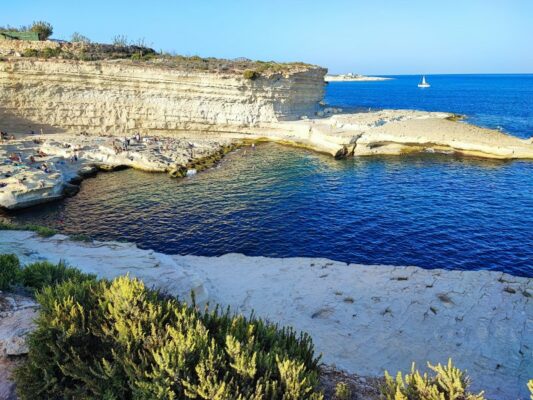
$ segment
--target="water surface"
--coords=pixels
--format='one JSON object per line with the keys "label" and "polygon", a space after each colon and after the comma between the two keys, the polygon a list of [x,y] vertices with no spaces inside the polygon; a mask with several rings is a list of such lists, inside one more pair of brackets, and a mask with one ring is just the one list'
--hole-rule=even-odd
{"label": "water surface", "polygon": [[326,100],[329,104],[348,108],[365,109],[372,108],[415,109],[431,111],[445,111],[466,115],[468,122],[482,126],[497,129],[525,138],[533,136],[533,74],[514,75],[425,75],[432,88],[422,89],[416,87],[422,77],[418,76],[395,76],[393,80],[377,82],[330,82],[326,90]]}
{"label": "water surface", "polygon": [[95,178],[84,181],[79,195],[59,202],[10,215],[13,220],[48,225],[67,233],[86,234],[99,239],[117,239],[135,242],[142,247],[169,253],[214,256],[235,252],[256,256],[286,257],[297,256],[324,257],[342,261],[369,264],[413,265],[428,268],[500,270],[519,275],[533,276],[533,163],[492,161],[437,155],[359,158],[341,161],[308,151],[267,144],[231,153],[217,168],[183,180],[172,179],[163,174],[154,174],[131,170],[100,174]]}

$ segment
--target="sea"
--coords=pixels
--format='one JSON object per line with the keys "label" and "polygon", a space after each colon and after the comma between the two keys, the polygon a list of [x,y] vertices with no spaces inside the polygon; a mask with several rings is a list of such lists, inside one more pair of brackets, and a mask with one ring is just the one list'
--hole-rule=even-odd
{"label": "sea", "polygon": [[[492,270],[533,278],[533,161],[506,161],[437,154],[364,157],[340,160],[310,151],[264,143],[253,148],[242,148],[230,154],[215,168],[180,181],[164,175],[128,170],[99,175],[83,182],[78,195],[60,201],[3,215],[14,222],[46,225],[65,233],[81,235],[96,239],[136,242],[141,247],[167,253],[215,256],[231,253],[271,257],[320,257],[356,264],[404,265],[459,270]],[[426,75],[431,89],[418,89],[419,76],[393,76],[391,80],[375,82],[335,82],[327,84],[325,100],[331,106],[362,112],[386,108],[446,111],[464,115],[465,121],[524,138],[533,137],[533,75]]]}

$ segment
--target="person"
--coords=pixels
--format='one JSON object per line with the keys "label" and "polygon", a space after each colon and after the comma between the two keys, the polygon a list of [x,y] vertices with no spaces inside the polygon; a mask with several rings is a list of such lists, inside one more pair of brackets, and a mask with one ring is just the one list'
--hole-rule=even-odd
{"label": "person", "polygon": [[32,164],[36,162],[35,158],[32,154],[29,158],[30,163]]}
{"label": "person", "polygon": [[50,171],[48,167],[45,163],[43,163],[40,168],[40,169],[46,173],[49,173]]}

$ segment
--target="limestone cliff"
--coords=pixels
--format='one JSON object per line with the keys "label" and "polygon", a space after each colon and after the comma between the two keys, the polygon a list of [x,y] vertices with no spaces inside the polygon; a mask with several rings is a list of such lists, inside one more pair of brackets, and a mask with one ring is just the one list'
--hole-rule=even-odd
{"label": "limestone cliff", "polygon": [[43,127],[49,131],[65,131],[120,134],[135,132],[173,132],[183,130],[212,130],[216,124],[216,130],[229,130],[286,120],[297,120],[303,115],[313,116],[323,95],[325,68],[306,66],[290,72],[274,74],[253,79],[245,79],[242,74],[187,71],[122,60],[89,62],[66,60],[46,60],[23,58],[11,58],[0,62],[0,124],[3,129],[17,132],[33,130]]}

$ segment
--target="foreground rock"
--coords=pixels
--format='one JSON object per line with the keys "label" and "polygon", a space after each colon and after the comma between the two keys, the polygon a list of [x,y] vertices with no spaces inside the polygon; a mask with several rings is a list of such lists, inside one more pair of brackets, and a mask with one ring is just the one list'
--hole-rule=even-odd
{"label": "foreground rock", "polygon": [[0,291],[0,399],[12,399],[16,398],[14,391],[15,389],[14,384],[11,379],[13,370],[21,361],[20,356],[25,355],[28,351],[28,347],[26,343],[26,336],[34,327],[33,323],[37,310],[37,304],[32,299],[22,296],[10,293],[4,293]]}
{"label": "foreground rock", "polygon": [[85,272],[94,274],[101,278],[111,279],[115,277],[128,274],[143,280],[147,287],[160,289],[169,294],[189,302],[191,293],[194,292],[196,301],[201,304],[207,300],[207,293],[202,281],[194,271],[190,270],[185,271],[171,256],[149,250],[138,249],[135,244],[114,242],[90,242],[72,241],[63,235],[56,235],[49,239],[42,238],[32,232],[22,231],[0,231],[0,254],[12,253],[17,255],[23,265],[34,262],[46,260],[55,263],[62,261]]}
{"label": "foreground rock", "polygon": [[323,361],[340,369],[363,376],[381,376],[384,370],[408,372],[414,360],[423,370],[428,362],[445,363],[450,356],[457,366],[468,371],[474,382],[473,391],[485,390],[488,399],[527,399],[526,383],[533,375],[533,281],[529,278],[516,277],[498,272],[426,270],[414,267],[370,266],[349,264],[322,259],[299,258],[277,259],[229,254],[216,258],[189,256],[173,256],[177,263],[201,276],[204,280],[212,301],[231,306],[233,310],[247,314],[253,311],[262,317],[310,333],[319,352],[323,353]]}
{"label": "foreground rock", "polygon": [[[473,391],[485,390],[489,399],[527,399],[526,381],[533,376],[533,281],[529,278],[516,277],[498,272],[426,270],[414,267],[368,266],[341,263],[323,259],[300,258],[278,259],[231,254],[219,257],[169,256],[147,250],[141,250],[130,244],[94,242],[88,243],[73,242],[60,235],[45,240],[30,232],[0,231],[0,253],[10,252],[19,255],[23,263],[45,259],[56,262],[62,259],[84,271],[108,278],[127,273],[142,279],[150,286],[158,287],[183,298],[193,289],[199,302],[209,301],[231,307],[234,311],[247,314],[253,311],[263,318],[307,332],[312,336],[317,350],[323,354],[323,361],[351,374],[362,376],[381,376],[384,370],[392,372],[409,370],[413,361],[423,369],[428,361],[432,363],[445,362],[451,356],[457,366],[468,371],[474,382]],[[372,385],[364,385],[364,379],[354,382],[372,397]]]}

